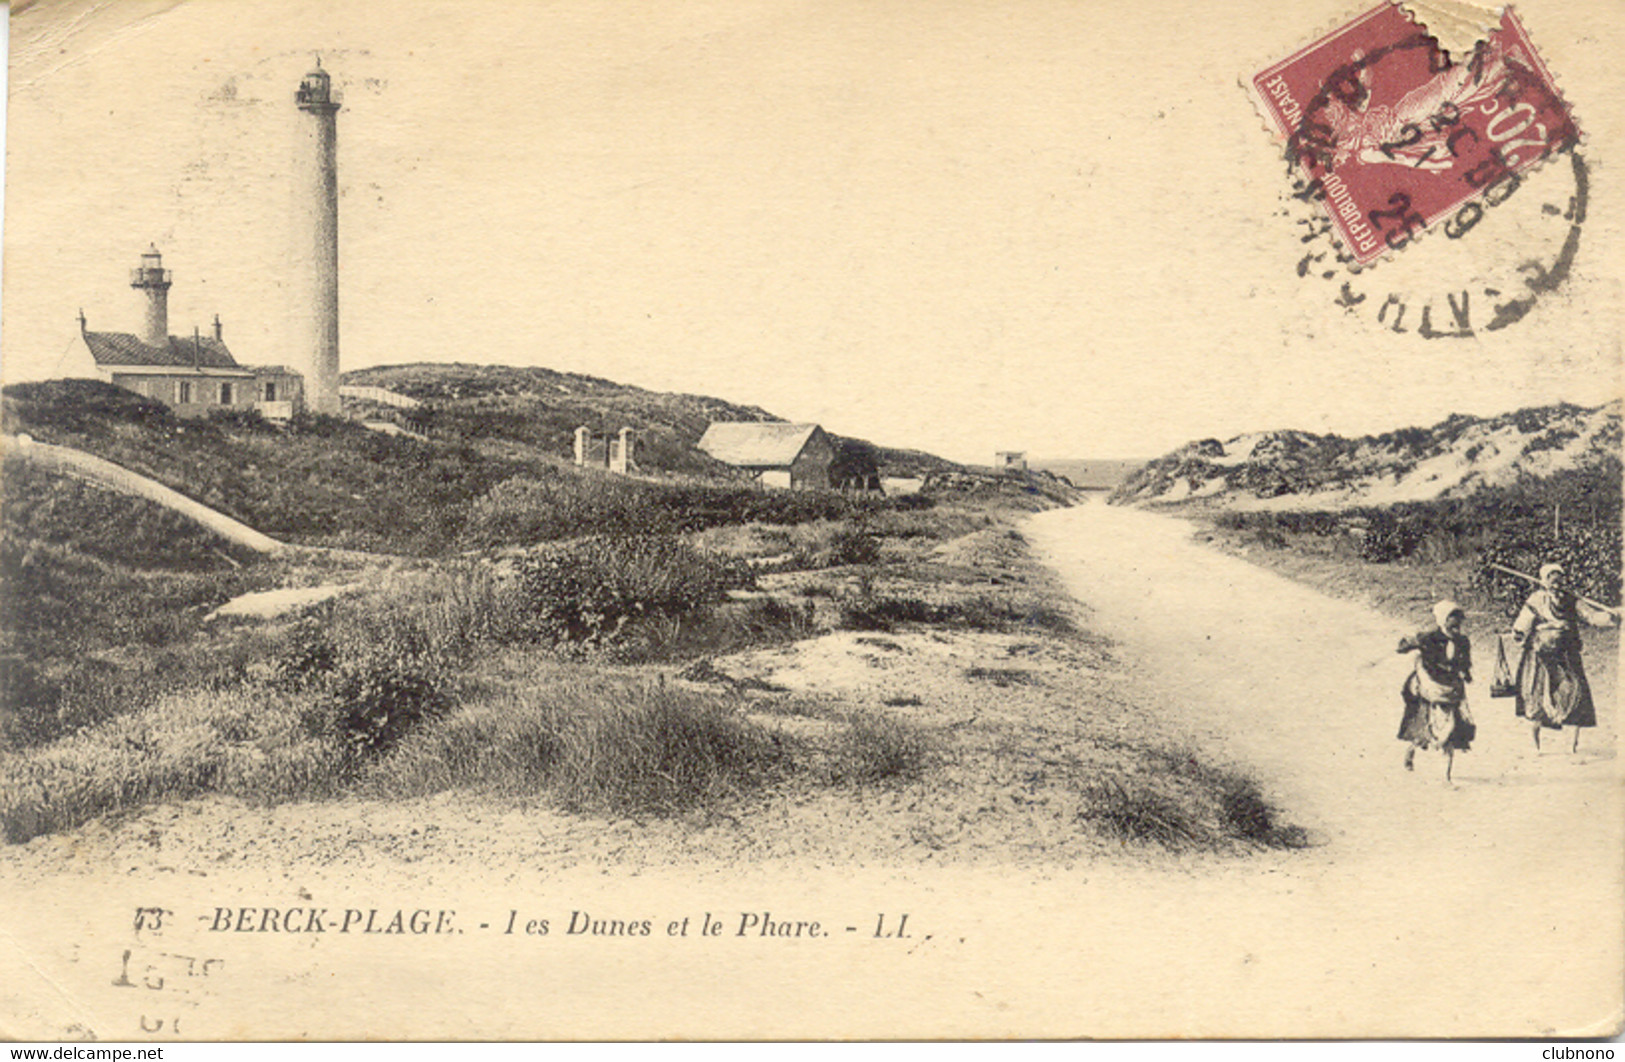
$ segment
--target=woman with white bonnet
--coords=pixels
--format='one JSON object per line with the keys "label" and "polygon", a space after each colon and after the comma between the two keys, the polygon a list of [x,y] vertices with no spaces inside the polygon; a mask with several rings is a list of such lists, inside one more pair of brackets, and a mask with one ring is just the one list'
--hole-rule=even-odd
{"label": "woman with white bonnet", "polygon": [[1414,670],[1402,688],[1404,712],[1397,737],[1409,743],[1403,764],[1408,771],[1413,769],[1416,749],[1438,749],[1445,753],[1446,781],[1451,779],[1454,752],[1468,750],[1477,730],[1467,709],[1465,685],[1471,681],[1471,650],[1469,640],[1463,632],[1466,613],[1454,601],[1441,601],[1432,608],[1437,627],[1400,640],[1397,652],[1419,652]]}
{"label": "woman with white bonnet", "polygon": [[1580,729],[1596,726],[1596,714],[1591,692],[1581,661],[1580,620],[1601,628],[1613,625],[1613,617],[1579,598],[1568,587],[1567,574],[1561,564],[1547,562],[1539,571],[1541,586],[1530,595],[1512,626],[1513,638],[1524,647],[1516,677],[1516,714],[1531,723],[1535,746],[1539,750],[1541,728],[1575,728],[1570,752],[1577,752]]}

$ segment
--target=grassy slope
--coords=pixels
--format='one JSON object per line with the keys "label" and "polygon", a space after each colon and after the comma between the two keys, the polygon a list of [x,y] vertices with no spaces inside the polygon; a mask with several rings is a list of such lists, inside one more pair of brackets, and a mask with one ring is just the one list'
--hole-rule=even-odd
{"label": "grassy slope", "polygon": [[[1179,850],[1296,843],[1251,782],[1182,748],[1160,746],[1135,724],[1100,641],[1071,630],[1071,608],[997,506],[973,505],[870,517],[860,529],[844,523],[709,531],[700,539],[742,561],[789,555],[749,602],[723,605],[748,622],[769,621],[736,644],[745,649],[830,630],[871,653],[902,654],[911,639],[956,646],[947,669],[939,652],[893,658],[921,675],[901,679],[910,695],[882,697],[876,675],[859,668],[854,689],[809,697],[737,678],[707,662],[726,637],[691,646],[657,615],[620,628],[604,654],[552,654],[500,632],[533,612],[473,566],[397,575],[313,627],[327,649],[293,654],[297,664],[223,687],[187,689],[49,744],[0,759],[0,816],[12,841],[59,830],[109,811],[220,793],[269,804],[341,796],[398,800],[440,793],[616,816],[666,813],[763,812],[721,839],[769,854],[813,852],[815,858],[850,858],[853,851],[885,857],[1050,860],[1102,855],[1127,842]],[[661,661],[659,675],[619,662],[621,647]],[[685,827],[655,824],[654,835],[686,834],[672,850],[693,858]],[[412,725],[375,729],[375,707]],[[777,662],[795,658],[788,646],[769,654]],[[721,835],[701,830],[701,846]]]}
{"label": "grassy slope", "polygon": [[[427,441],[372,432],[350,421],[320,417],[297,420],[284,431],[250,418],[195,421],[176,418],[161,405],[91,380],[8,386],[4,406],[5,430],[88,451],[169,486],[268,534],[297,544],[418,555],[519,543],[602,530],[676,531],[746,519],[802,520],[870,507],[879,503],[821,495],[755,491],[738,483],[632,479],[569,466],[527,440],[536,423],[520,411],[507,416],[462,405],[440,417],[439,431]],[[689,448],[690,459],[710,461]]]}
{"label": "grassy slope", "polygon": [[[378,411],[408,427],[433,434],[451,433],[467,439],[515,442],[564,459],[572,455],[575,429],[585,425],[601,436],[630,426],[638,431],[637,461],[644,469],[695,475],[724,475],[727,470],[695,447],[712,421],[776,421],[782,419],[755,406],[744,406],[705,396],[653,392],[589,376],[545,369],[457,364],[414,364],[357,370],[344,374],[345,384],[382,387],[421,400],[428,405],[416,411]],[[884,476],[912,476],[957,471],[960,466],[920,451],[876,447],[876,454]]]}
{"label": "grassy slope", "polygon": [[57,381],[5,388],[4,425],[6,433],[28,432],[40,441],[79,448],[154,479],[274,537],[301,544],[340,546],[410,553],[433,553],[454,543],[469,504],[499,482],[520,474],[557,477],[560,473],[538,459],[497,459],[456,443],[426,444],[410,438],[386,436],[336,418],[308,418],[281,432],[251,418],[234,421],[200,421],[177,418],[164,407],[117,388],[90,381]]}

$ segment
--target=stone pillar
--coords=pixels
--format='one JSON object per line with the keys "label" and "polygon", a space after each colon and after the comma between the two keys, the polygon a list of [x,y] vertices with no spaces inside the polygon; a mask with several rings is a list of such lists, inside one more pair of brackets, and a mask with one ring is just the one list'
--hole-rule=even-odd
{"label": "stone pillar", "polygon": [[612,445],[611,456],[611,470],[621,474],[627,474],[636,468],[633,458],[634,428],[624,427],[618,432],[618,436]]}
{"label": "stone pillar", "polygon": [[591,433],[589,427],[581,426],[576,429],[574,435],[574,460],[576,465],[583,466],[588,463],[591,445]]}

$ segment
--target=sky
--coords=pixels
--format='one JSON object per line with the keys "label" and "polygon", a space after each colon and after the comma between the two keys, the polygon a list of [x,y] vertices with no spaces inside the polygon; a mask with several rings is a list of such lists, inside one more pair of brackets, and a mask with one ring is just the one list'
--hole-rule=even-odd
{"label": "sky", "polygon": [[[1562,400],[1595,405],[1620,393],[1622,198],[1611,159],[1621,139],[1625,24],[1617,7],[1532,2],[1519,9],[1585,129],[1591,202],[1573,275],[1513,328],[1429,342],[1333,305],[1336,285],[1296,275],[1304,247],[1280,203],[1288,182],[1278,150],[1239,83],[1351,11],[1337,2],[1037,0],[696,0],[671,4],[538,0],[253,3],[248,0],[44,0],[13,12],[1,373],[8,382],[54,375],[83,308],[93,330],[140,331],[143,304],[126,277],[150,242],[174,271],[170,331],[183,335],[219,316],[239,362],[300,365],[293,262],[300,130],[291,93],[319,53],[345,101],[339,120],[341,368],[446,361],[548,366],[649,388],[714,395],[843,434],[985,464],[1000,449],[1051,457],[1149,457],[1196,438],[1283,427],[1357,434]],[[1519,256],[1542,242],[1540,196],[1564,204],[1566,173],[1549,168],[1472,241],[1425,240],[1363,276],[1363,283],[1443,293],[1498,268],[1515,283]]]}

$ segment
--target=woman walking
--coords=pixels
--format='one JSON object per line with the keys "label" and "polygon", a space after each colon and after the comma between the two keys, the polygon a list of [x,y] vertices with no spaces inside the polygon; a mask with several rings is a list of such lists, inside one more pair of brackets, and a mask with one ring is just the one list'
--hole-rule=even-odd
{"label": "woman walking", "polygon": [[1516,677],[1516,715],[1531,722],[1535,749],[1539,750],[1542,727],[1561,730],[1565,725],[1575,728],[1570,752],[1577,752],[1580,729],[1597,725],[1594,704],[1581,659],[1580,620],[1601,628],[1613,625],[1613,616],[1577,598],[1568,588],[1566,571],[1560,564],[1549,563],[1540,567],[1540,587],[1530,595],[1512,626],[1513,638],[1524,647]]}
{"label": "woman walking", "polygon": [[1471,644],[1463,631],[1466,613],[1452,601],[1441,601],[1433,608],[1437,628],[1400,640],[1397,652],[1419,652],[1415,667],[1402,688],[1404,712],[1397,737],[1409,743],[1404,760],[1405,769],[1413,771],[1415,750],[1436,748],[1445,752],[1446,782],[1451,780],[1454,752],[1468,750],[1477,730],[1466,707],[1465,684],[1471,681]]}

